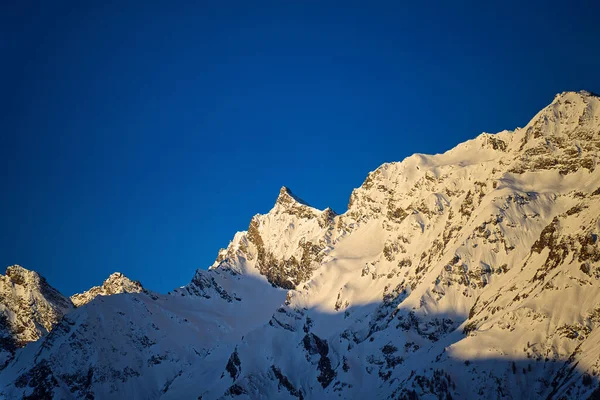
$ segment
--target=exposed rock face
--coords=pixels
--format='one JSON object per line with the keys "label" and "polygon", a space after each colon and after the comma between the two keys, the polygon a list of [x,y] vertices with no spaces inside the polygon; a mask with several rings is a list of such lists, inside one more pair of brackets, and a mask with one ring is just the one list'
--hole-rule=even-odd
{"label": "exposed rock face", "polygon": [[0,375],[0,397],[17,398],[41,393],[56,397],[137,398],[320,398],[480,398],[514,398],[583,399],[600,394],[600,168],[600,98],[587,92],[565,92],[535,116],[524,128],[479,136],[437,156],[415,154],[401,162],[385,164],[369,174],[363,185],[352,192],[347,213],[312,208],[284,187],[269,213],[252,217],[248,232],[238,232],[208,270],[198,270],[191,283],[166,296],[129,295],[100,298],[66,316],[47,336],[28,346]]}
{"label": "exposed rock face", "polygon": [[0,275],[0,369],[11,358],[16,350],[28,343],[37,340],[52,329],[55,324],[68,312],[74,307],[71,301],[49,285],[43,277],[18,265],[7,267],[5,275]]}
{"label": "exposed rock face", "polygon": [[80,306],[88,303],[98,296],[105,296],[124,293],[139,293],[145,291],[139,281],[133,281],[128,278],[119,272],[115,272],[108,277],[101,286],[95,286],[85,292],[71,296],[71,300],[76,307],[80,307]]}
{"label": "exposed rock face", "polygon": [[[293,289],[298,285],[307,281],[329,250],[335,240],[334,233],[336,212],[328,208],[323,211],[315,209],[293,194],[289,188],[282,187],[272,210],[266,215],[257,214],[252,218],[247,232],[238,232],[228,247],[220,250],[217,259],[210,269],[228,270],[234,273],[258,272],[268,280],[273,286],[286,289]],[[206,271],[198,271],[191,284],[184,290],[206,297],[205,287],[219,287],[205,277]]]}

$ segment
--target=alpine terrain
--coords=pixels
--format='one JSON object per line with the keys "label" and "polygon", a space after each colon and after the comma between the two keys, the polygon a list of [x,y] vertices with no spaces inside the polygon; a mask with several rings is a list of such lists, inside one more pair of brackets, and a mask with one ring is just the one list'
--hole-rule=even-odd
{"label": "alpine terrain", "polygon": [[209,269],[199,269],[190,283],[165,295],[149,291],[119,274],[113,274],[103,285],[66,299],[37,274],[14,265],[0,280],[0,398],[13,399],[323,399],[577,399],[600,399],[600,97],[587,92],[560,93],[523,128],[491,134],[484,133],[440,155],[415,154],[398,163],[387,163],[370,173],[360,188],[353,190],[346,213],[315,209],[283,186],[273,208],[266,214],[253,217],[246,232],[238,232]]}

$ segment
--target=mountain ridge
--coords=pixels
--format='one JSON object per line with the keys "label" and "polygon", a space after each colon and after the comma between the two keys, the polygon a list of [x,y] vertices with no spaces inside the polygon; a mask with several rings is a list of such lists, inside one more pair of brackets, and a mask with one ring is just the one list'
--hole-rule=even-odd
{"label": "mountain ridge", "polygon": [[8,266],[4,275],[0,275],[0,370],[11,360],[18,349],[49,334],[62,318],[76,308],[89,302],[99,295],[108,295],[129,292],[140,292],[144,290],[139,282],[130,280],[121,273],[112,273],[102,286],[94,287],[84,293],[75,295],[70,298],[66,297],[48,283],[45,278],[36,272],[18,265]]}
{"label": "mountain ridge", "polygon": [[363,184],[352,192],[345,214],[312,208],[283,187],[271,211],[253,216],[247,231],[238,232],[208,270],[198,269],[191,282],[167,295],[144,292],[100,297],[66,314],[50,333],[23,348],[0,375],[0,395],[66,398],[118,397],[149,398],[345,398],[370,397],[404,399],[423,398],[584,398],[597,396],[600,370],[600,251],[597,238],[600,233],[600,168],[600,98],[587,92],[562,92],[524,127],[495,134],[483,133],[439,155],[415,154],[400,162],[387,163],[368,174]]}

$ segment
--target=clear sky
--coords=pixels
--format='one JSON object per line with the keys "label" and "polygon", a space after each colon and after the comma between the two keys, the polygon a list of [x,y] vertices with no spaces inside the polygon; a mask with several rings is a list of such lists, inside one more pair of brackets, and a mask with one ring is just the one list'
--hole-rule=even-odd
{"label": "clear sky", "polygon": [[440,153],[484,131],[493,132],[522,126],[559,91],[584,89],[600,92],[600,2],[447,2],[443,6],[434,2],[222,1],[176,2],[29,2],[24,0],[5,3],[0,14],[0,190],[0,265],[20,264],[47,277],[50,283],[68,295],[101,283],[111,272],[120,271],[151,289],[165,292],[189,282],[196,268],[207,268],[238,230],[245,230],[253,214],[270,210],[283,184],[312,205],[344,212],[352,189],[361,185],[368,172],[385,162],[398,161],[415,152]]}

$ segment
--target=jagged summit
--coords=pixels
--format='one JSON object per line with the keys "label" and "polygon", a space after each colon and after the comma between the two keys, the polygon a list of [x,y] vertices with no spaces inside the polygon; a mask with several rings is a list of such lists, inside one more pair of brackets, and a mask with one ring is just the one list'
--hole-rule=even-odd
{"label": "jagged summit", "polygon": [[144,291],[144,289],[139,281],[132,281],[123,274],[119,272],[114,272],[104,281],[102,285],[93,287],[85,292],[71,296],[71,300],[76,307],[80,307],[80,306],[88,303],[98,296],[104,296],[123,293],[139,293]]}
{"label": "jagged summit", "polygon": [[105,281],[105,283],[110,282],[118,281],[122,281],[124,279],[128,280],[128,279],[123,273],[119,272],[113,272],[113,273],[109,275],[109,276]]}
{"label": "jagged summit", "polygon": [[[532,120],[532,122],[536,120],[539,115],[545,115],[545,110],[559,110],[564,113],[561,117],[575,114],[582,111],[586,107],[597,107],[594,105],[600,98],[599,94],[583,90],[581,91],[568,91],[556,94],[552,102],[546,107],[541,110]],[[562,105],[562,107],[555,107],[558,105]],[[563,123],[566,121],[560,121]]]}
{"label": "jagged summit", "polygon": [[594,92],[586,90],[581,90],[577,91],[564,91],[560,93],[557,93],[554,97],[555,101],[558,98],[566,98],[575,95],[582,97],[582,98],[587,97],[600,97],[600,95]]}
{"label": "jagged summit", "polygon": [[306,206],[311,207],[308,203],[303,200],[292,193],[291,189],[290,189],[283,185],[280,190],[276,201],[276,205],[280,205],[284,207],[289,207],[297,204]]}
{"label": "jagged summit", "polygon": [[15,290],[21,293],[29,291],[37,292],[51,301],[56,303],[59,308],[69,309],[71,306],[70,302],[61,295],[59,291],[49,285],[44,277],[40,275],[35,271],[29,270],[19,265],[13,265],[6,268],[5,277],[0,274],[0,278],[5,284],[10,283],[12,290]]}
{"label": "jagged summit", "polygon": [[24,284],[39,283],[41,278],[37,272],[26,269],[19,265],[13,265],[6,268],[5,276],[9,278],[15,284],[23,285]]}
{"label": "jagged summit", "polygon": [[52,329],[55,324],[68,312],[73,308],[71,301],[47,283],[45,279],[36,272],[29,270],[18,265],[13,265],[6,268],[6,275],[0,275],[0,371],[6,362],[11,359],[17,349],[32,341],[37,340]]}

